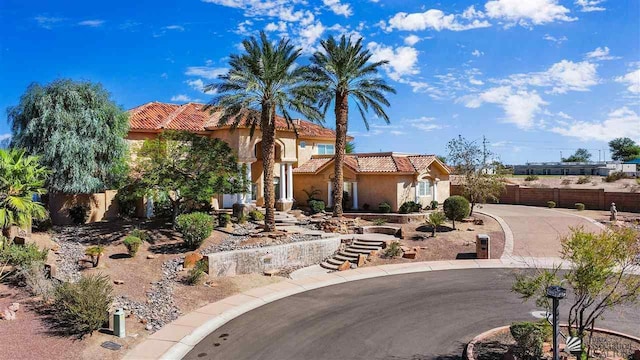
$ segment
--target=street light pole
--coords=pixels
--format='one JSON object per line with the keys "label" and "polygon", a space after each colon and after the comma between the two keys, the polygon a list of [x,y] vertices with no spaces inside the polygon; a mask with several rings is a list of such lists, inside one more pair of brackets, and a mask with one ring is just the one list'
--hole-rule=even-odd
{"label": "street light pole", "polygon": [[566,297],[566,289],[562,287],[558,286],[549,286],[546,291],[547,297],[553,299],[553,360],[559,360],[559,346],[558,342],[559,328],[559,300]]}

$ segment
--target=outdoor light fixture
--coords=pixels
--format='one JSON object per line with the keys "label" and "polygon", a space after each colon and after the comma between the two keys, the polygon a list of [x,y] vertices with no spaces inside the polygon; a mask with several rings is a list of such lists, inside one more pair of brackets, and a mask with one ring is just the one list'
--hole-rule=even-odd
{"label": "outdoor light fixture", "polygon": [[566,297],[566,289],[560,286],[553,285],[555,286],[550,286],[546,289],[546,293],[547,297],[553,299],[553,360],[559,360],[559,348],[558,344],[559,324],[559,319],[558,321],[559,313],[559,300],[560,300]]}

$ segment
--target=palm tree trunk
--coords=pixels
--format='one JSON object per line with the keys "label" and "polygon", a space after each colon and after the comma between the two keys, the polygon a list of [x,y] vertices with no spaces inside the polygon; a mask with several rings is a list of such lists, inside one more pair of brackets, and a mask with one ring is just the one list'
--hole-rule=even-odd
{"label": "palm tree trunk", "polygon": [[275,225],[274,190],[274,168],[275,146],[275,125],[271,116],[274,110],[269,106],[263,104],[261,116],[262,144],[263,165],[264,177],[263,182],[265,205],[265,231],[271,232],[276,230]]}
{"label": "palm tree trunk", "polygon": [[341,217],[343,214],[342,202],[343,198],[344,184],[344,179],[343,168],[345,157],[346,140],[348,124],[348,97],[346,93],[337,91],[336,94],[335,108],[336,126],[336,134],[334,172],[333,217]]}

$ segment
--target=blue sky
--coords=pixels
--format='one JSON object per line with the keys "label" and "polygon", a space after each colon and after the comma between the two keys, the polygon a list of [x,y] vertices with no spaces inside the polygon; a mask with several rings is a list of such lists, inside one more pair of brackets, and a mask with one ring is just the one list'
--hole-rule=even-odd
{"label": "blue sky", "polygon": [[[390,126],[374,119],[368,133],[354,110],[350,119],[350,133],[356,137],[357,151],[393,151],[446,154],[446,142],[459,134],[474,140],[486,135],[494,152],[507,164],[529,161],[555,161],[582,146],[591,150],[594,160],[612,137],[629,136],[640,143],[640,2],[636,0],[538,0],[428,1],[406,0],[198,0],[165,1],[40,1],[4,0],[0,2],[0,109],[16,104],[30,82],[48,83],[59,76],[101,82],[112,94],[115,101],[127,109],[151,101],[175,102],[208,101],[212,95],[202,93],[201,88],[226,70],[228,54],[239,51],[238,44],[245,37],[266,29],[273,39],[286,35],[305,50],[304,61],[318,46],[319,40],[329,35],[349,34],[362,37],[376,59],[391,61],[382,74],[399,92],[391,97]],[[4,112],[0,127],[0,134],[11,133]],[[330,115],[326,120],[329,127],[334,120]]]}

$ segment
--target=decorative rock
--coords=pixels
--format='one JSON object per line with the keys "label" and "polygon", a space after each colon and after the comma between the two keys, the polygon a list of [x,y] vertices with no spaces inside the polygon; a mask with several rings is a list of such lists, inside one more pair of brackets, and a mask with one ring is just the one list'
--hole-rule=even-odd
{"label": "decorative rock", "polygon": [[153,326],[149,324],[147,324],[145,328],[145,329],[149,331],[153,330]]}
{"label": "decorative rock", "polygon": [[470,227],[466,230],[469,231],[475,231],[475,228],[471,227]]}
{"label": "decorative rock", "polygon": [[367,256],[363,254],[359,254],[358,257],[357,266],[360,267],[364,265],[366,260]]}
{"label": "decorative rock", "polygon": [[156,257],[156,256],[152,254],[149,254],[145,257],[148,259],[155,259]]}
{"label": "decorative rock", "polygon": [[415,259],[417,254],[415,251],[406,251],[408,252],[404,252],[402,257],[404,258],[411,259]]}
{"label": "decorative rock", "polygon": [[474,219],[473,224],[476,225],[484,225],[484,221],[481,219],[476,219],[478,218]]}
{"label": "decorative rock", "polygon": [[266,270],[262,273],[266,276],[272,277],[280,273],[280,269],[268,269],[270,270]]}
{"label": "decorative rock", "polygon": [[8,309],[5,309],[0,315],[4,320],[15,320],[16,318],[16,313]]}
{"label": "decorative rock", "polygon": [[9,310],[13,312],[17,312],[19,310],[20,306],[20,304],[16,302],[13,302],[8,308]]}
{"label": "decorative rock", "polygon": [[124,281],[122,280],[114,280],[113,282],[115,283],[113,284],[120,285],[124,284]]}
{"label": "decorative rock", "polygon": [[411,248],[406,246],[400,246],[400,247],[403,252],[407,252],[411,251]]}
{"label": "decorative rock", "polygon": [[199,253],[195,252],[186,255],[184,261],[184,265],[182,266],[186,269],[194,267],[197,262],[203,259],[203,255]]}
{"label": "decorative rock", "polygon": [[338,268],[338,271],[342,271],[349,270],[351,267],[351,263],[349,261],[345,261],[345,262],[341,264]]}

